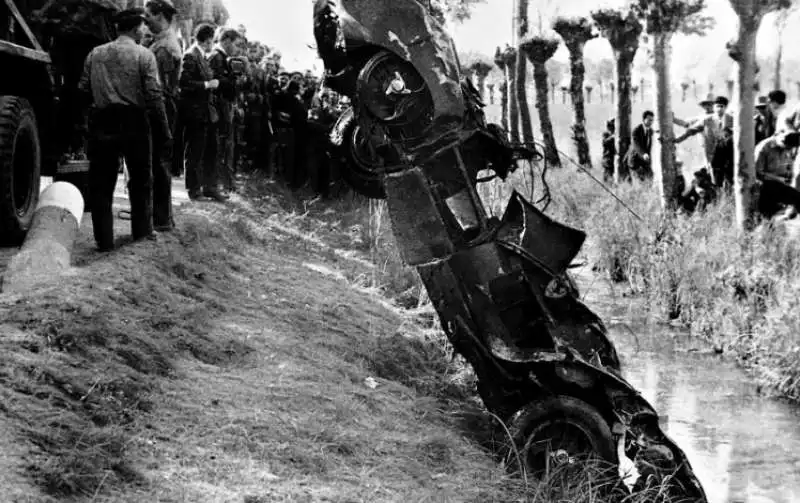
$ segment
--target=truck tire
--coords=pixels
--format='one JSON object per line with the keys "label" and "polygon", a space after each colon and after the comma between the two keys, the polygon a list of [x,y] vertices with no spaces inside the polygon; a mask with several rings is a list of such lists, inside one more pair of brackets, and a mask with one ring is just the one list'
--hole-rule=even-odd
{"label": "truck tire", "polygon": [[0,244],[15,246],[23,241],[31,223],[40,192],[41,148],[36,119],[33,109],[27,100],[13,96],[0,96]]}

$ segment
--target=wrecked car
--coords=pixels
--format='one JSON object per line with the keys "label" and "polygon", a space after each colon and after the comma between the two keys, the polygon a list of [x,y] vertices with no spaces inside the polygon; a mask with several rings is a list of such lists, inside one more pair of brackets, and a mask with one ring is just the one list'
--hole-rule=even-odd
{"label": "wrecked car", "polygon": [[462,74],[453,40],[431,14],[428,3],[415,0],[317,0],[314,9],[314,28],[318,51],[326,67],[325,85],[352,99],[352,107],[335,124],[330,140],[352,159],[345,177],[356,190],[372,198],[385,199],[402,260],[417,268],[454,350],[470,363],[477,377],[478,392],[487,409],[507,424],[525,476],[540,476],[545,470],[589,455],[618,469],[623,457],[633,461],[639,474],[634,490],[656,485],[674,501],[706,502],[706,496],[683,451],[660,428],[656,411],[622,376],[619,358],[602,321],[581,300],[567,273],[587,235],[551,219],[515,191],[502,218],[488,216],[476,189],[479,172],[489,169],[504,180],[522,158],[535,162],[539,153],[508,142],[499,126],[486,123],[479,91]]}

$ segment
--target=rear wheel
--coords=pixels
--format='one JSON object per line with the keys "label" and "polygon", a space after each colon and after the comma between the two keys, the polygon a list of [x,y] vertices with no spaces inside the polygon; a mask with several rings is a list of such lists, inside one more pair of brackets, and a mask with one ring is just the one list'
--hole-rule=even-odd
{"label": "rear wheel", "polygon": [[[610,478],[616,474],[618,461],[614,439],[608,424],[596,408],[577,398],[565,396],[558,396],[543,401],[530,403],[511,420],[511,431],[522,467],[528,475],[540,479],[557,473],[561,475],[578,475],[586,473],[586,463],[592,463]],[[512,465],[517,464],[514,458],[509,460]]]}
{"label": "rear wheel", "polygon": [[30,226],[39,196],[41,164],[41,148],[35,114],[29,102],[22,98],[11,96],[1,96],[0,101],[0,245],[17,245],[22,242]]}

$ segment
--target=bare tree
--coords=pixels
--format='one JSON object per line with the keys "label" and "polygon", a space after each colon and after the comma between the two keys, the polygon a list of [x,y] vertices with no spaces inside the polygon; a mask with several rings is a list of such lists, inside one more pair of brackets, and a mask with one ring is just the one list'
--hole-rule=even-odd
{"label": "bare tree", "polygon": [[514,47],[507,46],[502,54],[504,59],[505,66],[506,80],[508,88],[508,116],[509,138],[512,143],[517,143],[520,141],[519,128],[519,107],[517,87],[516,72],[517,51]]}
{"label": "bare tree", "polygon": [[[670,77],[671,57],[671,40],[689,18],[698,13],[705,7],[704,0],[638,0],[635,6],[635,10],[644,24],[651,43],[650,47],[655,88],[655,119],[659,129],[659,141],[653,141],[651,159],[655,178],[663,209],[675,209],[680,193],[679,174],[675,161],[675,150],[673,124],[673,114],[671,106],[671,81]],[[751,103],[750,112],[754,108]]]}
{"label": "bare tree", "polygon": [[486,79],[492,69],[492,65],[486,61],[480,60],[473,63],[470,67],[477,78],[477,84],[482,100],[485,100],[486,88]]}
{"label": "bare tree", "polygon": [[501,95],[501,127],[508,132],[509,127],[508,118],[508,84],[505,59],[502,50],[498,47],[497,47],[494,59],[495,65],[503,72],[504,80],[500,83],[499,88]]}
{"label": "bare tree", "polygon": [[642,26],[632,11],[627,11],[611,9],[595,10],[591,15],[603,37],[608,40],[612,48],[616,65],[615,69],[616,83],[612,90],[616,89],[616,95],[611,99],[616,101],[616,146],[617,156],[615,160],[614,179],[618,183],[629,178],[628,168],[624,160],[630,145],[632,104],[631,103],[631,69],[635,55],[639,47],[639,37],[642,31]]}
{"label": "bare tree", "polygon": [[[515,71],[516,94],[519,116],[521,123],[523,143],[532,144],[534,140],[532,123],[530,115],[530,109],[527,97],[527,61],[524,53],[517,48],[516,53]],[[516,39],[518,43],[526,37],[528,33],[528,0],[516,0]]]}
{"label": "bare tree", "polygon": [[783,35],[793,15],[798,9],[798,3],[792,2],[791,5],[781,8],[775,12],[774,23],[777,41],[775,59],[775,65],[773,79],[773,89],[782,89],[782,75],[783,53]]}
{"label": "bare tree", "polygon": [[773,11],[788,8],[792,3],[788,0],[729,0],[739,20],[737,35],[728,45],[729,56],[737,63],[738,73],[738,108],[734,126],[734,187],[737,225],[740,230],[747,230],[752,226],[755,206],[758,198],[755,176],[754,156],[755,136],[753,111],[755,98],[750,83],[754,82],[756,62],[755,57],[756,36],[764,16]]}
{"label": "bare tree", "polygon": [[536,106],[539,118],[541,130],[544,142],[544,151],[546,163],[557,167],[561,165],[553,130],[548,101],[548,71],[546,65],[547,61],[554,55],[559,45],[557,37],[547,37],[544,33],[523,40],[520,45],[520,49],[529,59],[532,63],[536,93]]}
{"label": "bare tree", "polygon": [[584,97],[584,80],[585,76],[584,53],[585,44],[597,36],[589,19],[582,17],[557,17],[553,24],[553,29],[562,37],[569,52],[571,77],[570,84],[570,91],[574,113],[572,129],[574,142],[579,162],[584,167],[591,168],[591,159],[588,139],[586,132],[586,119]]}

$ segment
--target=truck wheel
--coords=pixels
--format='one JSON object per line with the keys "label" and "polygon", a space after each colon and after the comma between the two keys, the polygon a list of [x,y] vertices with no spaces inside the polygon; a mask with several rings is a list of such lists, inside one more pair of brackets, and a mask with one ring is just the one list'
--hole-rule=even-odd
{"label": "truck wheel", "polygon": [[[571,465],[579,472],[585,469],[584,461],[591,459],[597,461],[612,474],[616,473],[618,461],[614,439],[608,423],[593,406],[577,398],[566,396],[558,396],[542,401],[530,403],[511,420],[511,432],[524,469],[527,474],[536,478],[543,478],[548,470],[552,473],[557,470],[569,470]],[[510,453],[509,466],[516,466],[515,454]]]}
{"label": "truck wheel", "polygon": [[29,102],[25,99],[13,96],[1,96],[0,101],[0,245],[17,245],[22,242],[30,226],[37,203],[40,190],[41,148],[35,114]]}

